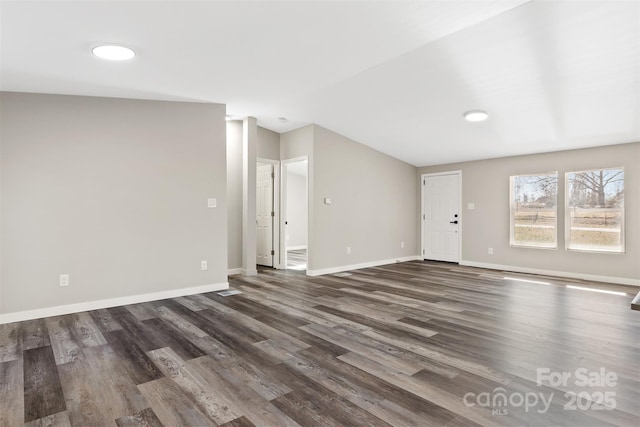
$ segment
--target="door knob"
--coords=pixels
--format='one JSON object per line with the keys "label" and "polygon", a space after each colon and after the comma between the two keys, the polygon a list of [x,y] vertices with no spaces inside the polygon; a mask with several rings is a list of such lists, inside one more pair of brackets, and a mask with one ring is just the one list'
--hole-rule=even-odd
{"label": "door knob", "polygon": [[449,222],[449,223],[454,224],[458,224],[458,221],[457,220],[453,221]]}

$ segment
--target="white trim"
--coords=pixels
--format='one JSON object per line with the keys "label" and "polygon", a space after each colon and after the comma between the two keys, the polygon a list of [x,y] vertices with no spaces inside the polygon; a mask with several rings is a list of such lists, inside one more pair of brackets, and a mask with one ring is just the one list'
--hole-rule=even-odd
{"label": "white trim", "polygon": [[421,245],[420,254],[421,260],[425,260],[425,254],[424,227],[425,223],[424,200],[424,188],[425,186],[424,181],[426,177],[449,175],[458,175],[458,203],[459,213],[458,252],[458,261],[462,260],[462,239],[464,216],[462,213],[464,209],[462,203],[462,178],[463,170],[454,170],[452,171],[447,171],[432,173],[421,174],[420,181],[424,182],[419,184],[420,188],[421,201],[420,212],[420,239]]}
{"label": "white trim", "polygon": [[0,324],[29,320],[99,309],[158,300],[202,293],[224,290],[229,288],[228,282],[219,283],[165,291],[107,299],[50,307],[38,309],[2,314],[0,314]]}
{"label": "white trim", "polygon": [[385,265],[397,263],[410,261],[421,260],[421,258],[418,254],[413,256],[409,256],[391,259],[382,260],[342,266],[328,268],[315,270],[307,270],[307,276],[316,276],[341,272]]}
{"label": "white trim", "polygon": [[483,268],[487,269],[507,271],[531,274],[569,278],[609,283],[636,286],[640,286],[640,279],[625,278],[619,277],[595,275],[571,272],[567,272],[514,266],[507,265],[503,265],[461,260],[459,264],[460,265]]}
{"label": "white trim", "polygon": [[232,268],[227,270],[227,274],[228,276],[233,275],[242,274],[242,268]]}
{"label": "white trim", "polygon": [[300,250],[307,249],[307,246],[305,245],[301,245],[299,246],[287,246],[286,250],[288,251],[291,250]]}
{"label": "white trim", "polygon": [[241,268],[240,270],[242,275],[247,276],[253,276],[257,275],[257,269],[247,269]]}

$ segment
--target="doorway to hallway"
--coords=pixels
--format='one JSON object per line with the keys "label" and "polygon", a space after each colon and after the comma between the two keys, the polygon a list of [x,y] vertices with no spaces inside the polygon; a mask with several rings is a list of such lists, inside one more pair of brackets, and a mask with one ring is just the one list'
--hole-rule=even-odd
{"label": "doorway to hallway", "polygon": [[305,157],[282,161],[282,241],[284,256],[283,264],[286,269],[299,270],[306,270],[308,258],[308,161]]}

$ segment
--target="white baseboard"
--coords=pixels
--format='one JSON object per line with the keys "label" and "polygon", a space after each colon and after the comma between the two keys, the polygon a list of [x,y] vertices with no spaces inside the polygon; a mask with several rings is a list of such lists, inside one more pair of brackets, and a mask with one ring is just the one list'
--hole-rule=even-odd
{"label": "white baseboard", "polygon": [[346,265],[335,267],[313,270],[307,270],[307,276],[317,276],[327,274],[332,274],[347,271],[378,266],[410,261],[419,260],[423,259],[419,256],[408,256],[406,257],[402,257],[396,258],[356,264]]}
{"label": "white baseboard", "polygon": [[44,308],[3,314],[0,314],[0,324],[2,324],[68,314],[111,307],[145,302],[164,299],[209,292],[224,290],[229,288],[228,282],[170,290],[152,293],[113,298]]}
{"label": "white baseboard", "polygon": [[227,274],[228,276],[233,275],[242,274],[242,268],[232,268],[234,269],[229,269],[227,270]]}
{"label": "white baseboard", "polygon": [[502,265],[461,260],[459,263],[460,265],[476,267],[489,269],[541,275],[552,276],[593,281],[626,285],[640,286],[640,280],[636,279],[607,276],[595,275],[570,272],[557,271],[506,265]]}
{"label": "white baseboard", "polygon": [[303,245],[299,246],[287,246],[287,251],[294,250],[298,250],[307,249],[307,247],[306,245]]}

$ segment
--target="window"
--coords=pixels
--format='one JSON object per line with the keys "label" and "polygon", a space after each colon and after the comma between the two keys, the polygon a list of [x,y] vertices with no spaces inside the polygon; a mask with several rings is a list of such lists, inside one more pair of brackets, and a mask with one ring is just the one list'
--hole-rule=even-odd
{"label": "window", "polygon": [[566,173],[567,229],[566,235],[567,249],[574,250],[610,252],[624,252],[624,168],[619,168],[572,172]]}
{"label": "window", "polygon": [[511,176],[510,180],[511,208],[511,246],[517,246],[543,248],[557,248],[557,200],[558,178],[557,172],[534,175],[523,175]]}

